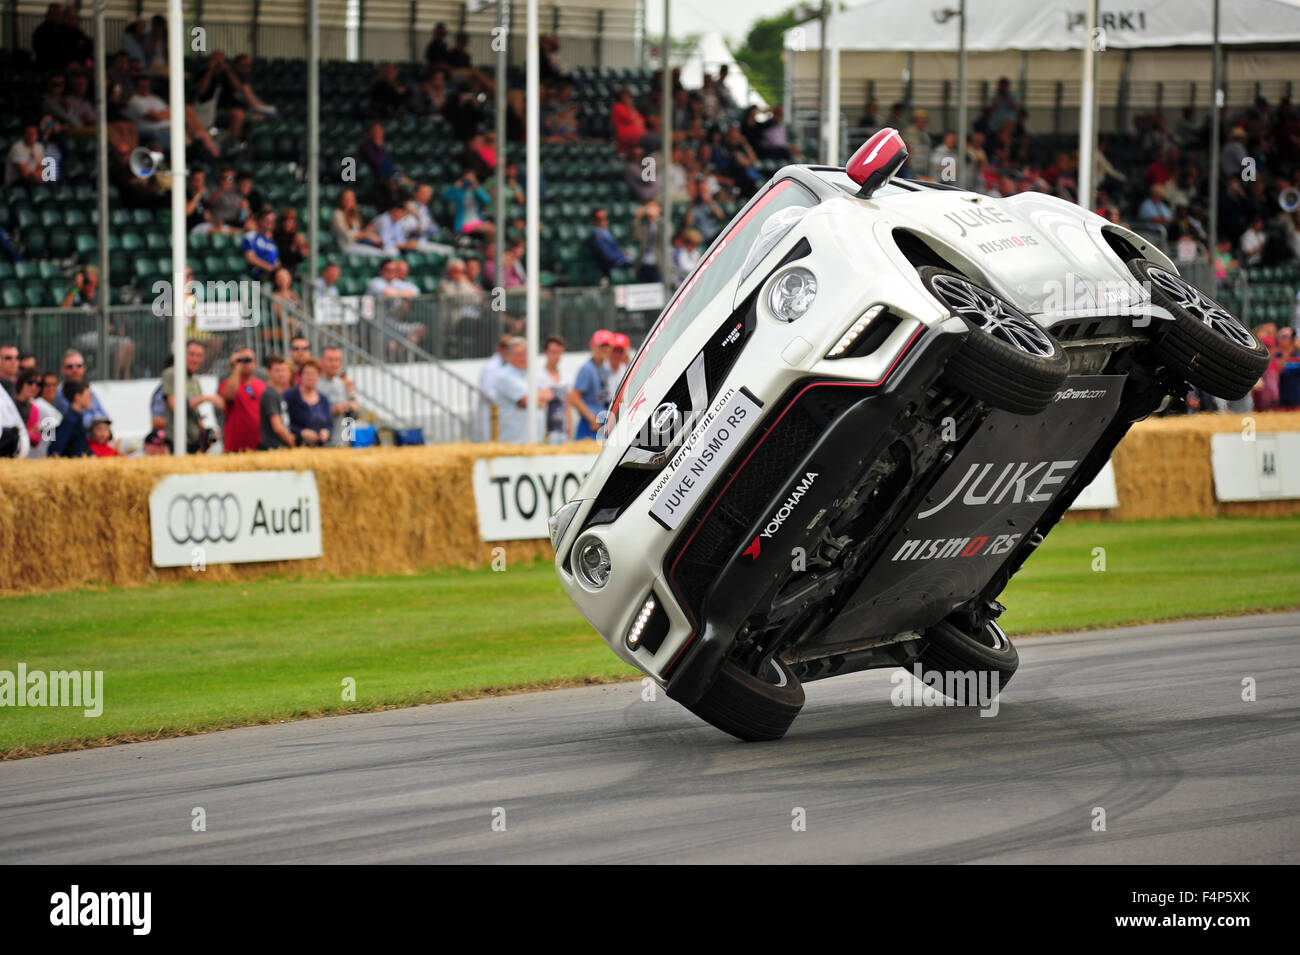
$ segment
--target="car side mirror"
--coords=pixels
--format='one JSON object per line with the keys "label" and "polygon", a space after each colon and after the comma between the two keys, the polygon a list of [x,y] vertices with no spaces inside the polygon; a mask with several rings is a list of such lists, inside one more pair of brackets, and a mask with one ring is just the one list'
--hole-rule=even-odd
{"label": "car side mirror", "polygon": [[847,175],[862,187],[857,194],[858,198],[869,198],[886,182],[898,172],[908,159],[909,154],[905,143],[896,129],[887,126],[871,136],[850,158],[846,167]]}

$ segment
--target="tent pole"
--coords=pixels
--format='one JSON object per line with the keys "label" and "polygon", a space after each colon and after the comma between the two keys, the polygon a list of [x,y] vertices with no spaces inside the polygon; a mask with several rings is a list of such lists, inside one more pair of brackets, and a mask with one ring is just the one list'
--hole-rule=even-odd
{"label": "tent pole", "polygon": [[840,139],[840,53],[838,41],[834,37],[835,0],[827,4],[828,13],[825,23],[825,31],[831,35],[828,59],[827,74],[826,141],[827,145],[824,162],[831,166],[839,166]]}
{"label": "tent pole", "polygon": [[661,124],[662,154],[659,167],[656,171],[659,184],[661,212],[659,227],[659,263],[662,281],[668,291],[674,287],[672,260],[673,221],[672,216],[672,147],[674,108],[671,63],[670,0],[664,0],[664,30],[662,43]]}
{"label": "tent pole", "polygon": [[[527,0],[526,74],[526,183],[525,194],[526,216],[526,298],[527,394],[526,399],[527,421],[526,439],[530,445],[540,441],[537,398],[538,370],[536,356],[539,349],[539,214],[540,158],[539,75],[540,65],[538,0]],[[495,279],[504,288],[505,277],[499,273]],[[498,143],[498,149],[504,149],[504,144]]]}
{"label": "tent pole", "polygon": [[187,449],[186,331],[185,299],[187,171],[185,149],[185,117],[183,49],[184,33],[182,0],[168,0],[168,41],[170,164],[172,172],[171,203],[171,241],[172,267],[170,296],[173,325],[173,351],[175,382],[173,420],[173,454],[184,457]]}
{"label": "tent pole", "polygon": [[1225,99],[1222,87],[1222,73],[1220,35],[1220,0],[1213,0],[1213,53],[1211,111],[1211,133],[1210,154],[1208,158],[1209,180],[1209,253],[1212,264],[1217,255],[1219,220],[1219,195],[1220,181],[1223,174],[1219,160],[1221,132],[1221,120],[1220,113]]}
{"label": "tent pole", "polygon": [[1093,209],[1094,148],[1095,150],[1094,105],[1096,93],[1096,61],[1094,47],[1098,0],[1089,0],[1086,12],[1086,28],[1083,47],[1083,77],[1079,118],[1079,153],[1078,204],[1087,209]]}
{"label": "tent pole", "polygon": [[957,145],[957,185],[965,189],[967,180],[966,173],[966,140],[968,125],[968,103],[966,85],[967,54],[966,49],[966,1],[961,0],[959,7],[959,31]]}
{"label": "tent pole", "polygon": [[820,19],[820,39],[819,70],[818,74],[819,86],[817,121],[817,126],[820,145],[819,154],[824,163],[826,155],[825,124],[827,85],[827,48],[828,0],[822,0]]}

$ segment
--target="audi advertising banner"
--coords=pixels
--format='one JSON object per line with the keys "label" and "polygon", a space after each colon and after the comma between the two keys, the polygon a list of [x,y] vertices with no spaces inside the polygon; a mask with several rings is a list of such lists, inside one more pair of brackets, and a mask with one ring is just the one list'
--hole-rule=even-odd
{"label": "audi advertising banner", "polygon": [[547,519],[574,495],[595,459],[595,454],[574,454],[530,457],[520,456],[482,458],[474,462],[472,480],[481,538],[484,542],[549,538]]}
{"label": "audi advertising banner", "polygon": [[317,558],[322,556],[320,502],[315,475],[312,471],[261,471],[241,473],[212,473],[173,475],[160,480],[149,497],[153,563],[157,567],[194,566],[222,563],[238,563]]}

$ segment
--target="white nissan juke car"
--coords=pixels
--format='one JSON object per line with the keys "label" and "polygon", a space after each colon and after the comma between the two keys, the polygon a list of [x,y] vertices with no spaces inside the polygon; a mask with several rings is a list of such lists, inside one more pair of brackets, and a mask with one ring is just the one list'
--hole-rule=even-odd
{"label": "white nissan juke car", "polygon": [[1134,233],[1057,198],[1031,193],[998,200],[939,184],[893,178],[907,157],[898,132],[886,128],[862,146],[845,167],[788,166],[775,175],[729,224],[663,311],[620,383],[606,424],[603,450],[577,495],[550,519],[558,574],[569,596],[618,656],[642,670],[696,715],[742,740],[780,739],[805,702],[801,683],[870,668],[902,666],[1010,680],[1019,659],[999,624],[999,594],[1106,461],[1129,427],[1191,384],[1228,399],[1246,395],[1267,364],[1267,350],[1236,318],[1182,278],[1168,258]]}

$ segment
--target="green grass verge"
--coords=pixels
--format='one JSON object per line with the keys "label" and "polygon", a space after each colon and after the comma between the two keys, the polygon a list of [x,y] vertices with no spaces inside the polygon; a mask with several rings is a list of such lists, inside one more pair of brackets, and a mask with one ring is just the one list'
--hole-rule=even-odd
{"label": "green grass verge", "polygon": [[[0,757],[335,713],[362,711],[523,689],[627,679],[636,675],[613,656],[563,595],[548,562],[495,573],[485,570],[350,580],[261,580],[238,584],[193,583],[0,599],[0,670],[16,670],[19,660],[32,670],[103,670],[106,700],[102,716],[91,719],[70,708],[0,708]],[[1003,621],[1011,634],[1091,628],[1185,617],[1257,612],[1300,607],[1300,518],[1289,519],[1066,524],[1058,527],[1001,599],[1010,608]],[[342,699],[342,680],[355,679],[356,702]]]}

